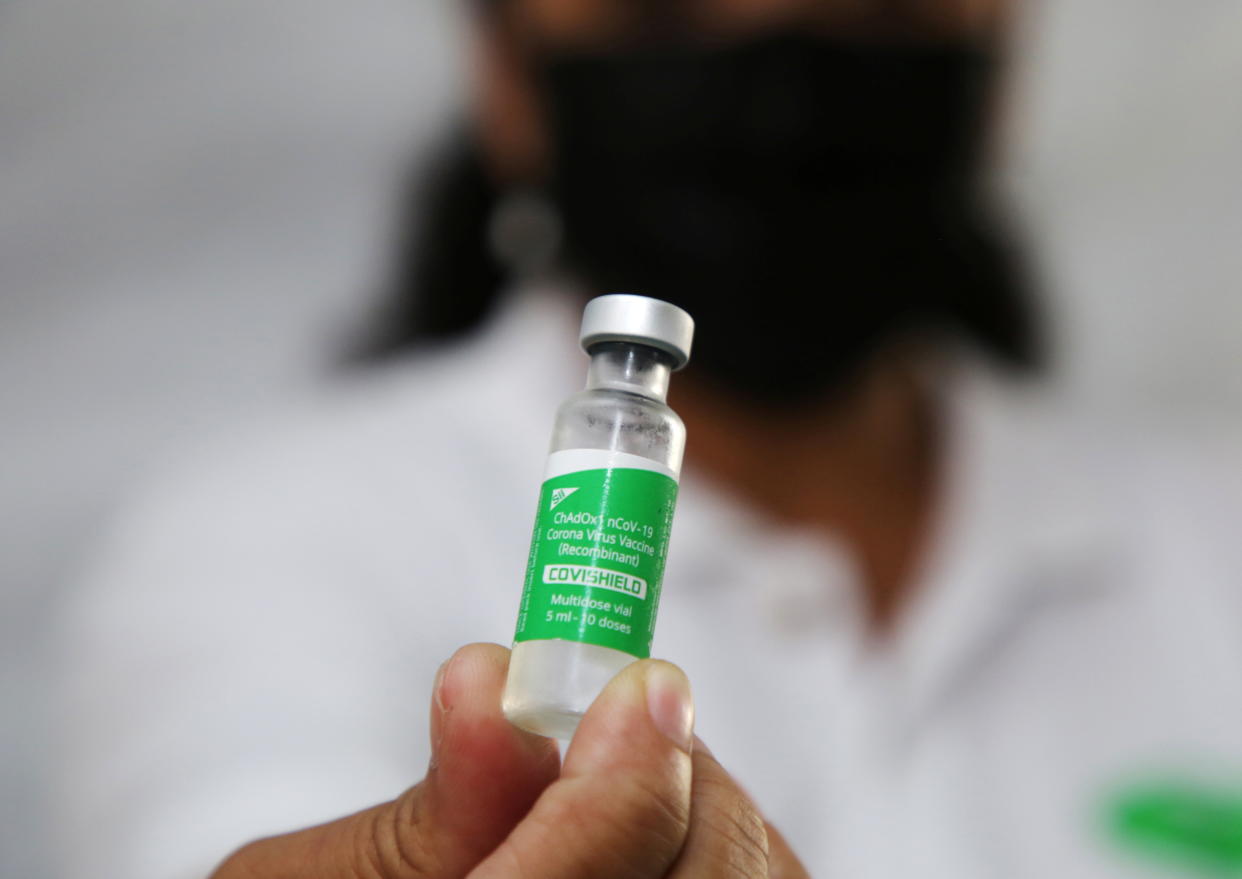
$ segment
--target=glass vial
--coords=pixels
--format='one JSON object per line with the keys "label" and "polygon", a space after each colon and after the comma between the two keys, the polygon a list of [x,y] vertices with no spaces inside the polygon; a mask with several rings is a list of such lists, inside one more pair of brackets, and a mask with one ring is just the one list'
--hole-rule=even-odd
{"label": "glass vial", "polygon": [[590,357],[586,388],[565,401],[557,413],[537,511],[528,566],[503,701],[503,711],[513,724],[545,736],[569,739],[586,710],[608,681],[631,661],[649,656],[685,441],[685,427],[665,402],[671,373],[688,363],[694,322],[683,309],[648,297],[617,294],[591,299],[584,312],[580,344]]}

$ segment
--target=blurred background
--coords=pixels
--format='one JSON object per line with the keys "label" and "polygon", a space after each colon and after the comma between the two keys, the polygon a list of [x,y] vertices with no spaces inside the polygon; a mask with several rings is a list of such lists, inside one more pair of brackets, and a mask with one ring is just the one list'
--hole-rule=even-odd
{"label": "blurred background", "polygon": [[[0,718],[0,876],[48,877],[41,782],[47,759],[47,626],[111,512],[143,476],[175,452],[332,382],[341,353],[377,308],[406,182],[462,104],[464,58],[460,8],[446,0],[357,0],[348,4],[303,4],[280,0],[207,0],[189,5],[137,0],[3,0],[0,14]],[[1053,301],[1056,387],[1067,405],[1135,425],[1234,434],[1242,427],[1242,378],[1237,351],[1242,322],[1242,176],[1236,167],[1242,151],[1242,5],[1232,0],[1138,5],[1120,0],[1031,0],[1020,7],[1007,127],[998,174],[1016,201]]]}
{"label": "blurred background", "polygon": [[59,593],[74,577],[113,506],[161,457],[298,394],[325,376],[365,316],[395,221],[399,189],[457,97],[459,53],[451,7],[435,0],[368,0],[347,4],[309,4],[270,0],[179,4],[133,0],[103,3],[19,0],[0,4],[0,414],[0,815],[0,876],[48,876],[40,830],[47,674],[43,632]]}

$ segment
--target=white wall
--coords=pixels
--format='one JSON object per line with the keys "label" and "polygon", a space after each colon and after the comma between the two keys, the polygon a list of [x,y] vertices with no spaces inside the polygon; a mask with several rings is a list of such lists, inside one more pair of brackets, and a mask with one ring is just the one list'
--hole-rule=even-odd
{"label": "white wall", "polygon": [[456,26],[439,0],[352,0],[348,3],[241,0],[177,3],[148,0],[10,0],[0,3],[0,717],[0,875],[36,879],[47,875],[40,842],[40,766],[46,751],[44,626],[52,604],[117,497],[155,460],[198,436],[263,409],[313,382],[378,283],[400,176],[436,130],[458,84]]}
{"label": "white wall", "polygon": [[1123,0],[1028,0],[1023,11],[1007,172],[1026,209],[1050,282],[1062,337],[1061,368],[1067,392],[1080,405],[1121,416],[1158,420],[1238,420],[1242,415],[1242,143],[1242,4],[1234,0],[1192,0],[1176,3],[1134,3]]}

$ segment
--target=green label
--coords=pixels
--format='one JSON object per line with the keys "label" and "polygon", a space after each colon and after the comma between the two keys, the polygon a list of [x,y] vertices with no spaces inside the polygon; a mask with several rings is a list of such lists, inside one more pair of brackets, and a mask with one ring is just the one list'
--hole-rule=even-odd
{"label": "green label", "polygon": [[[661,471],[616,466],[572,471],[546,479],[541,490],[515,641],[554,639],[583,642],[620,650],[639,658],[649,657],[677,489],[676,481]],[[582,449],[557,455],[584,455]]]}

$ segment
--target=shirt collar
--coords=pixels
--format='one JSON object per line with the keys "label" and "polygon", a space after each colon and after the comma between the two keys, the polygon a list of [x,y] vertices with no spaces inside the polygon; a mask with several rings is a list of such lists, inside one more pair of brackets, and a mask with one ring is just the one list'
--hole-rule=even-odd
{"label": "shirt collar", "polygon": [[1010,386],[981,364],[964,359],[953,366],[938,392],[943,395],[946,431],[944,490],[929,553],[921,566],[913,605],[890,642],[878,650],[866,643],[856,568],[847,550],[822,532],[780,527],[690,467],[686,472],[669,562],[679,589],[739,587],[751,591],[756,618],[779,638],[833,638],[847,648],[841,655],[861,659],[883,656],[900,703],[913,718],[922,717],[966,681],[1009,636],[1050,603],[1094,596],[1120,582],[1114,571],[1119,536],[1108,504],[1107,469],[1095,467],[1085,439],[1068,420],[1054,416],[1043,391]]}

